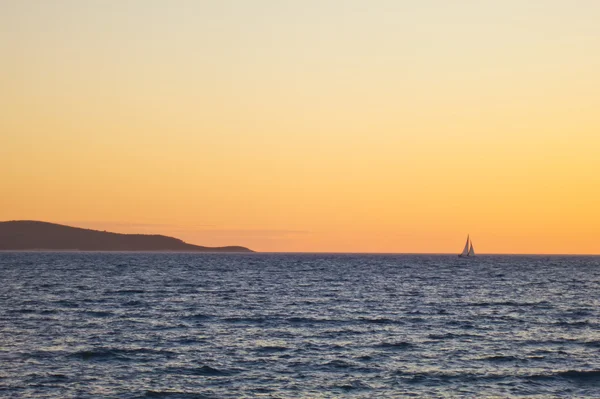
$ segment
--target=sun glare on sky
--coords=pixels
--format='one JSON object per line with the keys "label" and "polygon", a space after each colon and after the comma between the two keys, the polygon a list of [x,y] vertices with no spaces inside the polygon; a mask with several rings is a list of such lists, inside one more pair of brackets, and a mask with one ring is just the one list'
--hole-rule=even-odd
{"label": "sun glare on sky", "polygon": [[261,251],[395,252],[458,252],[469,232],[480,253],[600,253],[600,2],[591,0],[473,1],[324,0],[148,1],[0,0],[0,183],[0,220],[33,219],[119,232],[168,234],[202,246],[242,245]]}

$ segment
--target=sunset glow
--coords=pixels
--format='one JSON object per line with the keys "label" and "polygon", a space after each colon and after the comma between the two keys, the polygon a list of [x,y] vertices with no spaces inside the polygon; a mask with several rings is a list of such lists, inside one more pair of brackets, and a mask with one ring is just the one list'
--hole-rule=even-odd
{"label": "sunset glow", "polygon": [[160,233],[205,246],[242,245],[257,251],[454,253],[460,251],[469,233],[479,253],[600,253],[600,1],[376,1],[141,1],[0,1],[1,50],[0,87],[0,220],[38,220],[126,233]]}

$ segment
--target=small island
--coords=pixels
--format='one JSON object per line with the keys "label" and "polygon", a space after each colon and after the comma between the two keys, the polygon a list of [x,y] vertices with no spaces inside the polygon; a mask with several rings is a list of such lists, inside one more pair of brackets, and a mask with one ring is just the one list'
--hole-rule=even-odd
{"label": "small island", "polygon": [[176,238],[162,235],[124,234],[86,229],[57,224],[38,221],[21,220],[0,222],[0,250],[15,250],[19,251],[32,250],[75,251],[166,251],[189,252],[254,252],[249,249],[241,246],[207,247],[190,244]]}

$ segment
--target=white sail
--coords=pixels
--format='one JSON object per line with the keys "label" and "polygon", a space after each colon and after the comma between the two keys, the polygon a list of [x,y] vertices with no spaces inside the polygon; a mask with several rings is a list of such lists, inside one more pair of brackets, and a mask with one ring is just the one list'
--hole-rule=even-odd
{"label": "white sail", "polygon": [[468,235],[467,240],[465,246],[460,256],[468,256],[469,254],[469,246],[470,240]]}
{"label": "white sail", "polygon": [[468,253],[468,256],[475,256],[475,254],[472,241],[471,240],[470,249]]}

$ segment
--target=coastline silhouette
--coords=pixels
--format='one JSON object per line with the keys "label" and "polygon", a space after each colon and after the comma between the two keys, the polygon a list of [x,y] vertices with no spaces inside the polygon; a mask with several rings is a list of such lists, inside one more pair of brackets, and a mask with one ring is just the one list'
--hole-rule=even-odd
{"label": "coastline silhouette", "polygon": [[208,247],[189,244],[177,238],[161,235],[133,234],[125,234],[94,230],[38,221],[29,221],[28,220],[0,222],[0,250],[51,250],[94,251],[167,251],[212,252],[255,252],[247,248],[240,246]]}

